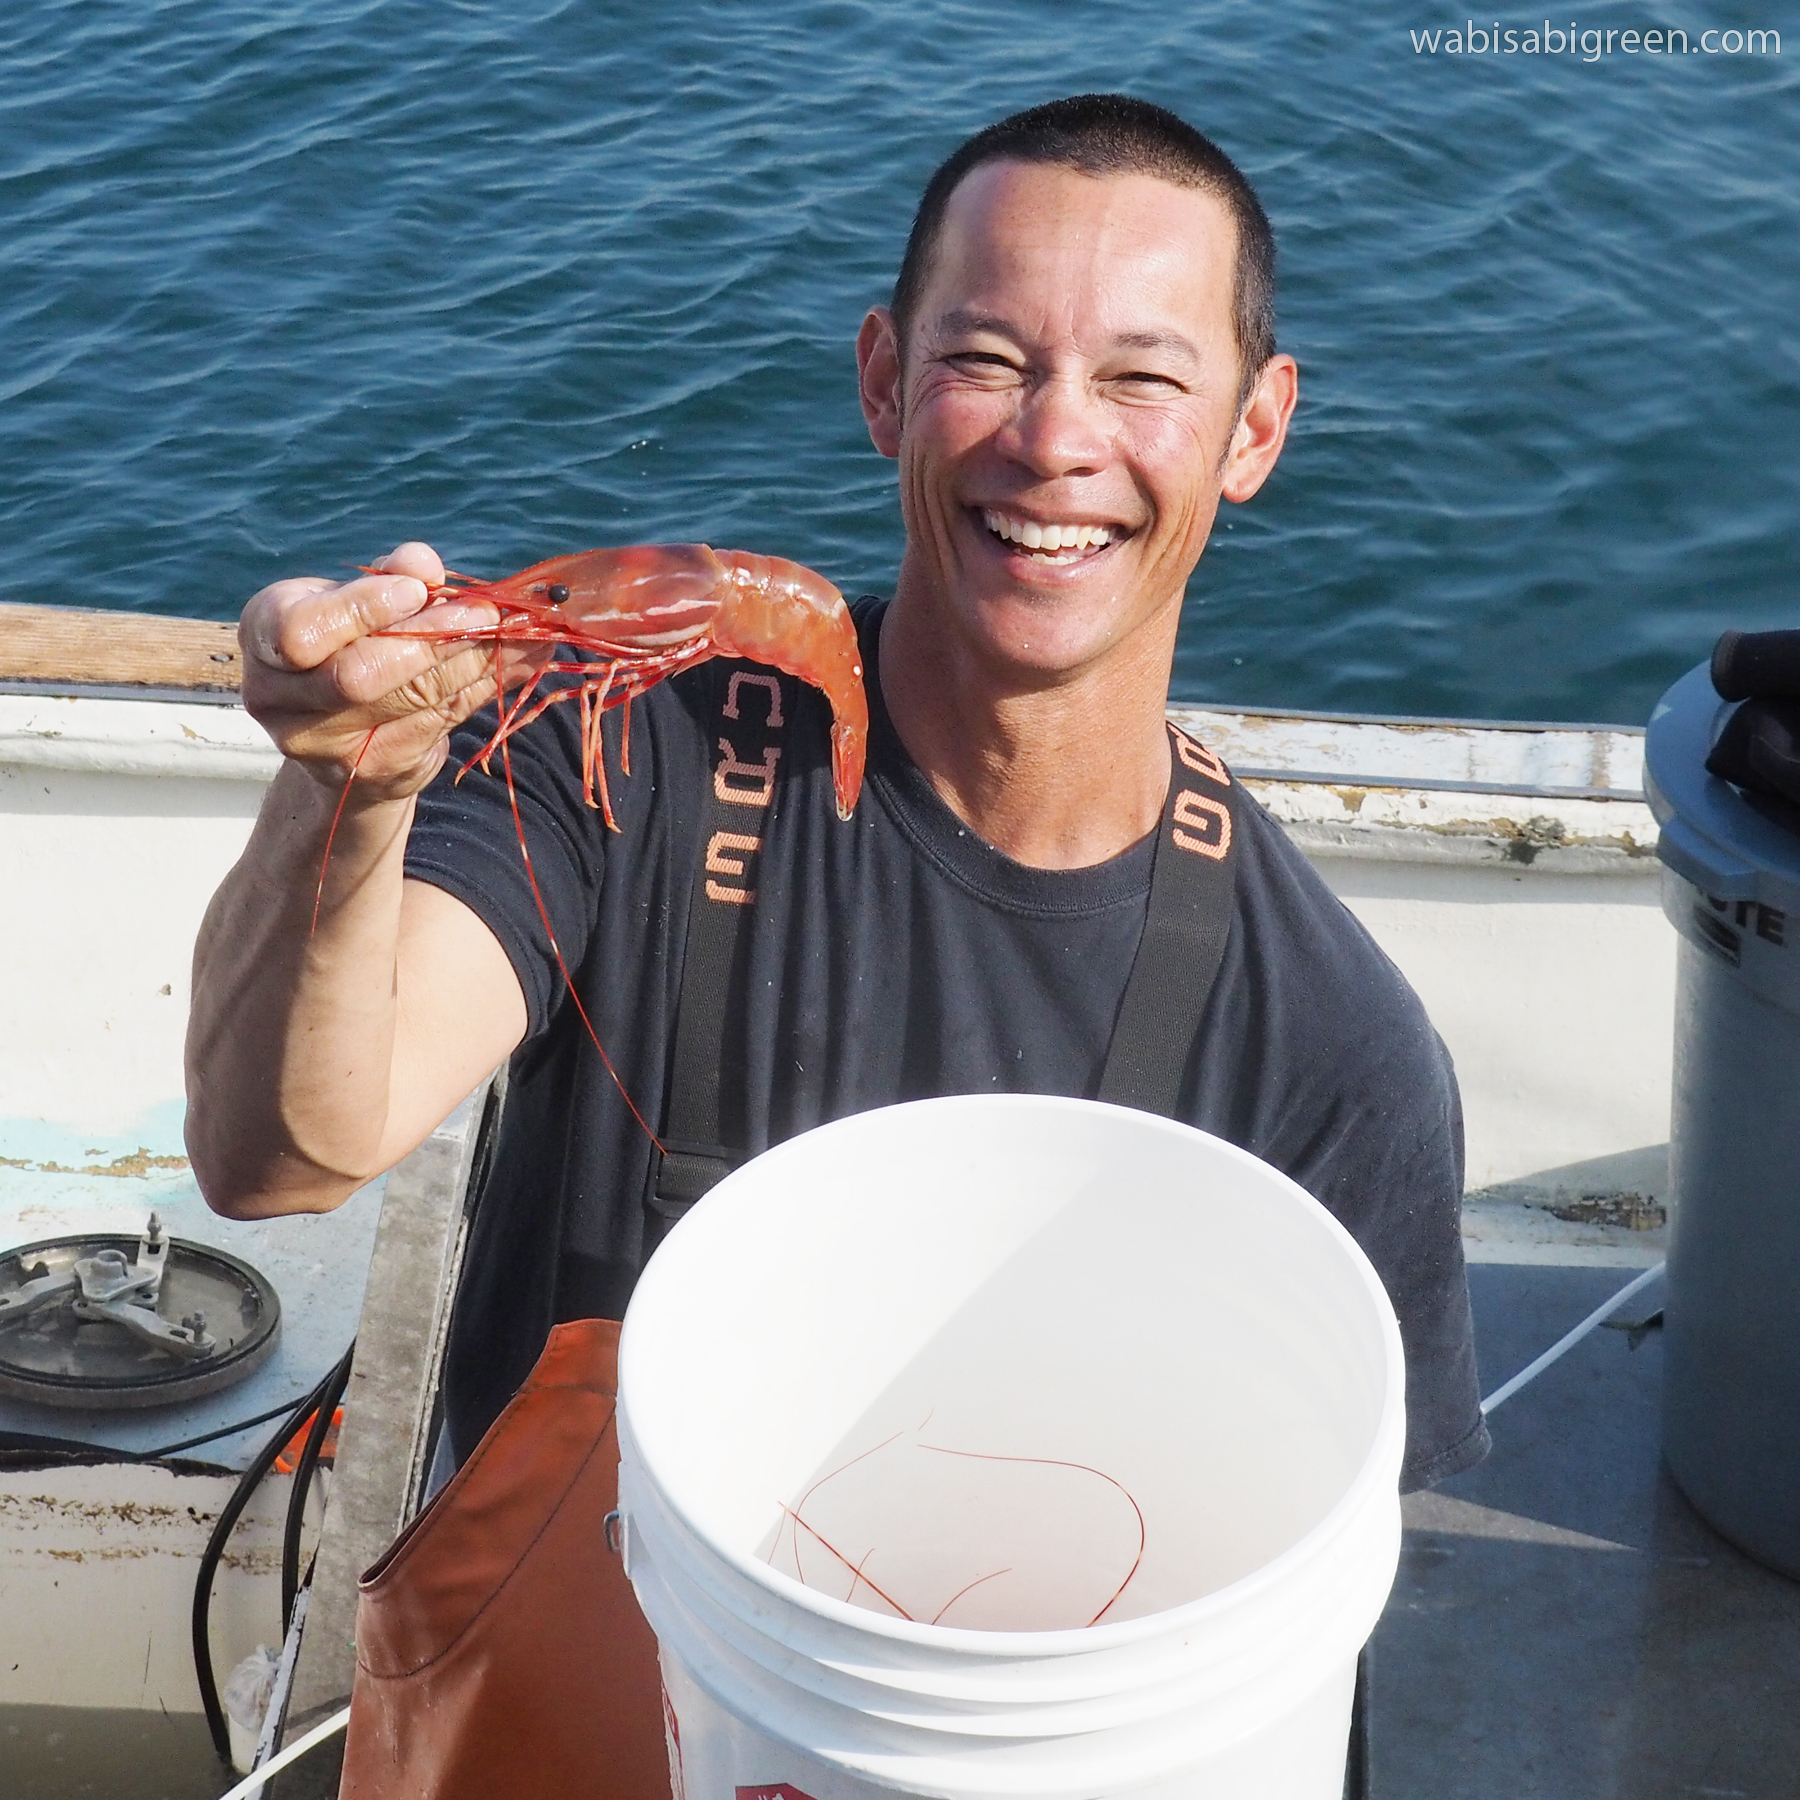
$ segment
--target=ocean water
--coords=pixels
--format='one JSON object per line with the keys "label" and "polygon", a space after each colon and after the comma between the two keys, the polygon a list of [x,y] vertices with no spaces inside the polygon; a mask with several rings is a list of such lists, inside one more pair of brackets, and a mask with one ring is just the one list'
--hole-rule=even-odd
{"label": "ocean water", "polygon": [[[1178,698],[1324,709],[1635,721],[1723,627],[1800,623],[1799,26],[1779,55],[1705,54],[1702,31],[1783,21],[1673,0],[1578,9],[1552,29],[1684,28],[1688,54],[1418,52],[1412,33],[1463,26],[1435,0],[1151,3],[1147,0],[708,0],[695,4],[440,0],[26,0],[0,13],[0,598],[226,617],[278,574],[342,571],[406,536],[431,539],[457,567],[493,574],[589,544],[689,537],[794,555],[853,591],[887,586],[900,543],[891,467],[868,447],[856,405],[850,342],[866,306],[885,297],[922,180],[963,135],[1011,109],[1066,92],[1117,87],[1169,104],[1216,138],[1259,184],[1282,245],[1281,341],[1302,364],[1302,406],[1286,458],[1262,497],[1224,517],[1191,587],[1175,681]],[[1477,31],[1537,25],[1503,13]]]}

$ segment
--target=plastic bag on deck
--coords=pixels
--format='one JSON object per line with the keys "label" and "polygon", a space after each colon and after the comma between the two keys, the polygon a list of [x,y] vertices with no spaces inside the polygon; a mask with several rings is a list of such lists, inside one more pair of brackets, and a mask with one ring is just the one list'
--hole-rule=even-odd
{"label": "plastic bag on deck", "polygon": [[249,1773],[279,1665],[279,1653],[266,1646],[259,1646],[235,1666],[225,1683],[220,1696],[229,1723],[233,1764],[239,1773]]}

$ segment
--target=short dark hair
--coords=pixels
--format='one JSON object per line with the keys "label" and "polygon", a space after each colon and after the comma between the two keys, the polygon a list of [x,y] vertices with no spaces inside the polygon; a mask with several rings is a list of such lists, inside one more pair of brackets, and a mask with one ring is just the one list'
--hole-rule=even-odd
{"label": "short dark hair", "polygon": [[1228,156],[1200,132],[1163,107],[1121,94],[1088,94],[1052,101],[1009,116],[968,139],[939,166],[926,186],[914,219],[890,304],[902,355],[930,270],[950,197],[966,176],[981,165],[1004,160],[1065,166],[1094,177],[1137,172],[1214,195],[1227,205],[1237,230],[1232,319],[1240,361],[1239,407],[1245,402],[1262,367],[1274,353],[1274,240],[1269,221],[1251,185]]}

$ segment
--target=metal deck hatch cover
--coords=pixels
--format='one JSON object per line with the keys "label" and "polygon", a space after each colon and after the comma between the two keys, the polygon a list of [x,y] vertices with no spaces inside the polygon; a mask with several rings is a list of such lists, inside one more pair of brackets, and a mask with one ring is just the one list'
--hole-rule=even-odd
{"label": "metal deck hatch cover", "polygon": [[40,1241],[0,1254],[0,1397],[79,1409],[135,1409],[192,1400],[224,1389],[249,1376],[269,1358],[280,1336],[280,1306],[272,1284],[250,1265],[217,1248],[168,1237],[154,1214],[141,1235],[90,1234]]}

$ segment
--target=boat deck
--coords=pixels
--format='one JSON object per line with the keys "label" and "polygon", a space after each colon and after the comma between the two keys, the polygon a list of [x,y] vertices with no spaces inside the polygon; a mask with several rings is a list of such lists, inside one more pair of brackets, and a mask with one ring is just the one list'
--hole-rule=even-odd
{"label": "boat deck", "polygon": [[[1600,1328],[1492,1413],[1493,1453],[1483,1465],[1406,1502],[1407,1536],[1395,1590],[1373,1644],[1371,1727],[1374,1800],[1787,1800],[1800,1786],[1800,1585],[1746,1558],[1701,1521],[1662,1468],[1658,1449],[1663,1337]],[[1487,1262],[1470,1269],[1483,1388],[1491,1392],[1631,1279],[1631,1268]],[[1661,1305],[1661,1278],[1621,1308],[1619,1319],[1640,1319]]]}
{"label": "boat deck", "polygon": [[[248,1222],[226,1221],[208,1209],[182,1156],[178,1118],[159,1155],[120,1137],[97,1149],[64,1132],[68,1145],[33,1143],[31,1157],[0,1155],[0,1249],[9,1250],[31,1241],[90,1232],[136,1235],[154,1210],[171,1237],[222,1249],[247,1261],[272,1283],[281,1304],[280,1340],[268,1361],[245,1379],[217,1393],[169,1405],[84,1410],[0,1396],[0,1451],[28,1456],[34,1448],[141,1456],[174,1445],[192,1445],[180,1454],[192,1465],[241,1472],[276,1427],[263,1421],[234,1432],[229,1427],[299,1401],[355,1338],[380,1208],[382,1181],[371,1183],[333,1213]],[[24,1148],[17,1126],[0,1134],[0,1150]]]}

